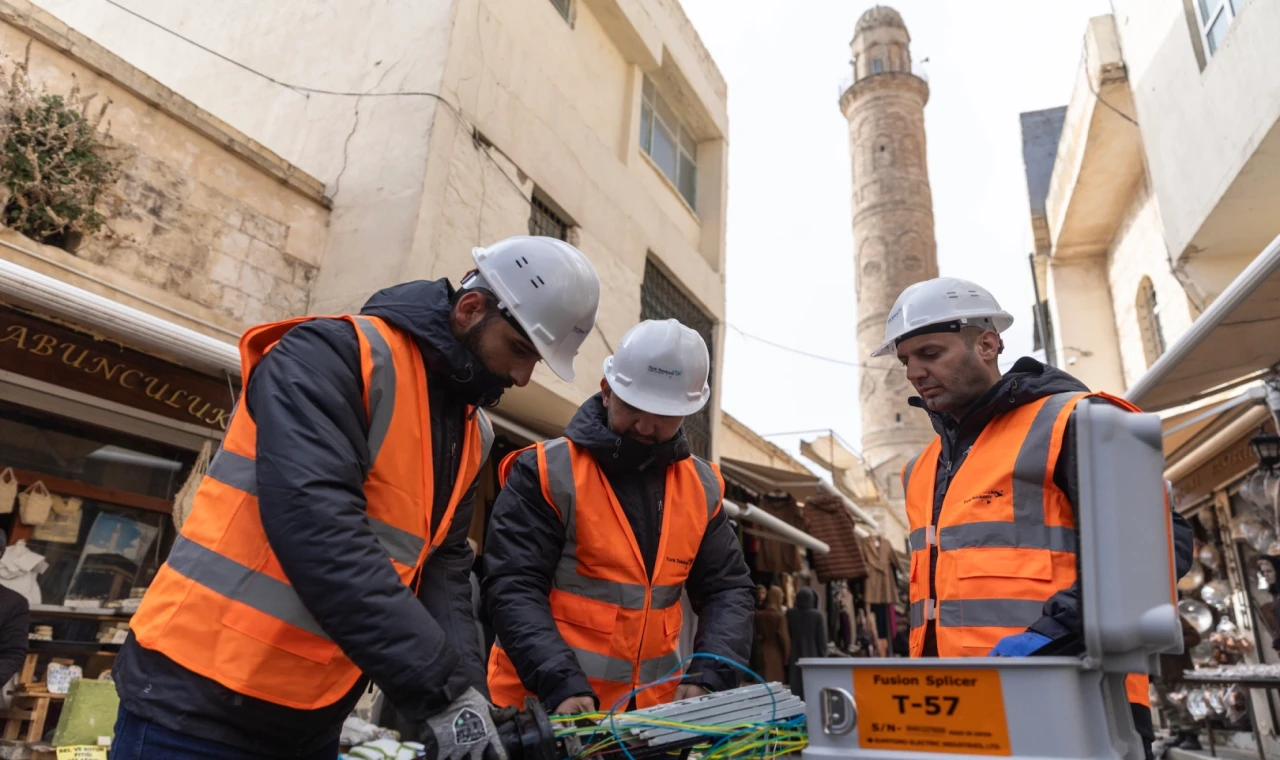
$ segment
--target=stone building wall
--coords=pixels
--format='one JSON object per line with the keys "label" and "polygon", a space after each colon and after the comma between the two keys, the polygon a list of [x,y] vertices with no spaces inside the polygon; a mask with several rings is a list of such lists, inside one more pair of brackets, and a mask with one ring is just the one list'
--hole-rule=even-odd
{"label": "stone building wall", "polygon": [[6,229],[0,256],[230,342],[248,325],[305,314],[327,236],[329,210],[322,185],[37,8],[14,0],[0,0],[0,67],[8,74],[30,44],[29,77],[52,94],[64,94],[77,84],[82,92],[110,102],[103,125],[104,142],[121,161],[122,176],[98,206],[108,223],[67,250],[41,245]]}

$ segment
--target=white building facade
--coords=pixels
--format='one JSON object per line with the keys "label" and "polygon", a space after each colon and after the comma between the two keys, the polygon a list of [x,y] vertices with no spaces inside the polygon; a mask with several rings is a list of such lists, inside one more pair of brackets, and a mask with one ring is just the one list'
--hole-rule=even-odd
{"label": "white building facade", "polygon": [[577,406],[599,386],[599,366],[626,331],[641,318],[675,317],[701,332],[713,351],[713,397],[707,411],[688,425],[697,453],[714,457],[723,320],[728,131],[725,82],[676,0],[392,0],[384,3],[324,5],[297,0],[263,3],[235,0],[211,4],[185,0],[137,0],[124,8],[103,2],[41,0],[40,6],[323,182],[333,205],[327,239],[307,311],[325,314],[354,310],[378,288],[413,279],[449,277],[456,283],[471,266],[471,247],[530,232],[563,237],[581,248],[602,276],[599,330],[582,348],[577,382],[565,383],[541,367],[529,387],[508,393],[497,414],[517,439],[558,434]]}

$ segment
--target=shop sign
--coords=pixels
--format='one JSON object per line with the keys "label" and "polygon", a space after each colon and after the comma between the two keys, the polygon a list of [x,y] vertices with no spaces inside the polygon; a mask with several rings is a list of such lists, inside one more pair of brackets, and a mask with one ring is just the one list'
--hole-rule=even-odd
{"label": "shop sign", "polygon": [[173,364],[141,352],[11,309],[0,307],[0,368],[11,372],[181,421],[220,431],[226,431],[234,396],[227,380],[208,376]]}
{"label": "shop sign", "polygon": [[1250,449],[1249,444],[1251,439],[1258,434],[1258,430],[1251,430],[1207,462],[1179,481],[1174,484],[1176,507],[1181,508],[1191,505],[1212,494],[1214,489],[1244,474],[1257,465],[1257,460]]}

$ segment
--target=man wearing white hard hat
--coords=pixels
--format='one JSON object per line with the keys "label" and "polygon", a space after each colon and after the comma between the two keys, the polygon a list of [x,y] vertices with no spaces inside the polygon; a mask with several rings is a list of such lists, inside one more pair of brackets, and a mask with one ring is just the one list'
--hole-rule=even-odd
{"label": "man wearing white hard hat", "polygon": [[[746,663],[751,649],[754,586],[735,535],[722,508],[723,482],[715,465],[692,455],[681,423],[710,400],[708,347],[696,332],[674,320],[642,322],[627,333],[615,353],[605,361],[601,392],[581,406],[563,436],[510,455],[499,469],[504,486],[494,506],[487,537],[483,594],[497,640],[490,654],[488,679],[492,700],[498,706],[519,705],[532,694],[553,714],[575,714],[600,710],[641,708],[737,686],[739,676],[729,662]],[[684,590],[698,619],[695,650],[710,655],[681,665],[676,648],[682,626],[681,595]]]}
{"label": "man wearing white hard hat", "polygon": [[456,287],[446,279],[399,284],[374,294],[358,314],[330,318],[308,317],[251,328],[241,340],[243,394],[170,553],[131,622],[132,633],[111,670],[121,699],[112,756],[135,758],[335,758],[342,724],[372,680],[399,712],[409,736],[434,749],[436,742],[425,721],[453,709],[486,715],[484,660],[475,626],[469,573],[474,556],[467,542],[479,471],[494,437],[485,412],[509,387],[527,385],[538,360],[567,381],[574,378],[573,358],[594,324],[599,298],[599,279],[584,254],[562,240],[517,236],[473,251],[475,266]]}
{"label": "man wearing white hard hat", "polygon": [[[1079,495],[1074,410],[1079,403],[1110,403],[1130,411],[1139,411],[1120,398],[1091,391],[1071,375],[1028,357],[1021,358],[1003,375],[996,362],[1005,347],[1000,336],[1014,321],[985,288],[957,278],[937,278],[912,285],[900,295],[887,319],[885,339],[873,356],[896,355],[918,395],[909,402],[928,413],[939,436],[903,469],[902,476],[911,531],[910,656],[917,657],[1068,655],[1083,653],[1074,514]],[[1151,752],[1152,725],[1146,676],[1130,676],[1126,682],[1136,728]],[[1172,518],[1178,576],[1190,567],[1193,540],[1190,526],[1174,511]]]}

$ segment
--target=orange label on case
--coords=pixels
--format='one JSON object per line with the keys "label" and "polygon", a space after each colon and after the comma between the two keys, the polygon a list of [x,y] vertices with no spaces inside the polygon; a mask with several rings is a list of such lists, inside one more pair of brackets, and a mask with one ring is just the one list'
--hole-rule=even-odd
{"label": "orange label on case", "polygon": [[958,669],[878,668],[854,668],[853,675],[859,746],[864,749],[1003,756],[1011,754],[1000,676],[997,670]]}

